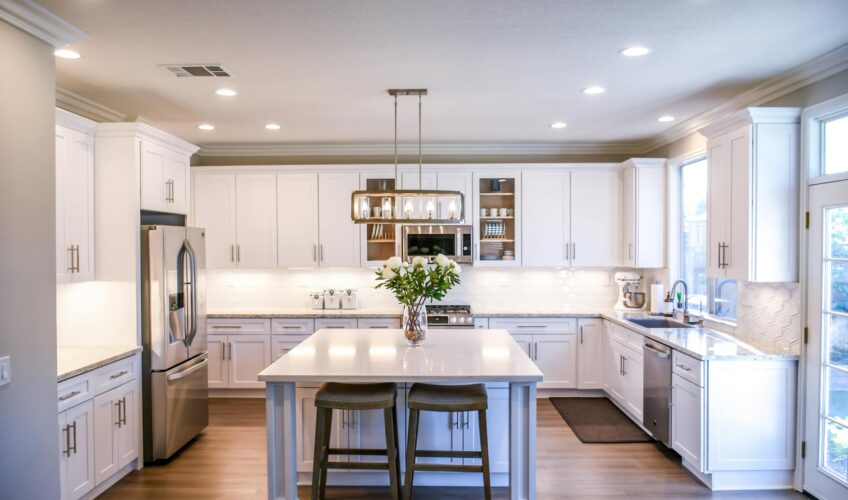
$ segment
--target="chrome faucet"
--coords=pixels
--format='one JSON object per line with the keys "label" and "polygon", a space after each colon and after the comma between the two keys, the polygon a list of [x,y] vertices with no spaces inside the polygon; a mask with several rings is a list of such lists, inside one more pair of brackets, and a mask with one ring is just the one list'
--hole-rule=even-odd
{"label": "chrome faucet", "polygon": [[[676,280],[671,288],[671,295],[673,299],[676,297],[676,292],[678,285],[682,285],[683,291],[683,298],[682,321],[687,324],[695,324],[699,325],[703,324],[703,315],[697,319],[693,320],[693,316],[689,314],[688,310],[689,302],[688,287],[684,280]],[[679,302],[677,302],[675,307],[679,307]]]}

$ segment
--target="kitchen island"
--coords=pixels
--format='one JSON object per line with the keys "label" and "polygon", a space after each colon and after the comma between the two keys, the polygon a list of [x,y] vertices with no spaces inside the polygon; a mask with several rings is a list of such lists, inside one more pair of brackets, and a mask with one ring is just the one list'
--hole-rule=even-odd
{"label": "kitchen island", "polygon": [[[266,382],[268,474],[268,498],[292,500],[297,498],[298,464],[298,433],[309,432],[298,419],[298,386],[327,382],[394,382],[402,386],[418,382],[437,383],[473,383],[504,384],[508,393],[507,413],[508,425],[508,482],[511,499],[535,499],[536,403],[536,383],[542,380],[542,373],[506,330],[490,330],[486,329],[451,331],[430,330],[425,345],[418,347],[408,347],[400,329],[378,330],[336,330],[324,329],[317,332],[259,374],[259,380]],[[443,484],[450,485],[463,475],[444,475]],[[398,397],[398,406],[406,399]]]}

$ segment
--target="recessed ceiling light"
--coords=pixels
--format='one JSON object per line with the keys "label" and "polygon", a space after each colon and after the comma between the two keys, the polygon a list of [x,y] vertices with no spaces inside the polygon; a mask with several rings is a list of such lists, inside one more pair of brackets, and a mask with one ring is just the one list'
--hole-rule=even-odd
{"label": "recessed ceiling light", "polygon": [[640,46],[633,46],[620,50],[619,53],[624,56],[631,57],[637,57],[646,55],[650,53],[651,49],[646,47]]}
{"label": "recessed ceiling light", "polygon": [[551,124],[550,127],[556,129],[561,129],[566,127],[568,125],[564,122],[555,122]]}
{"label": "recessed ceiling light", "polygon": [[278,130],[282,127],[278,124],[274,123],[269,123],[264,126],[266,130]]}
{"label": "recessed ceiling light", "polygon": [[581,91],[585,94],[590,95],[594,95],[601,94],[605,92],[605,88],[595,85],[582,89],[584,90]]}
{"label": "recessed ceiling light", "polygon": [[61,58],[68,59],[79,59],[81,55],[77,52],[69,49],[58,49],[54,51],[54,55]]}
{"label": "recessed ceiling light", "polygon": [[200,124],[198,127],[198,129],[206,131],[211,131],[215,129],[214,125],[210,124]]}
{"label": "recessed ceiling light", "polygon": [[220,96],[230,97],[232,96],[236,96],[237,92],[234,90],[227,88],[223,88],[216,90],[216,94]]}
{"label": "recessed ceiling light", "polygon": [[674,121],[675,119],[676,118],[670,115],[664,115],[657,118],[657,121],[662,123]]}

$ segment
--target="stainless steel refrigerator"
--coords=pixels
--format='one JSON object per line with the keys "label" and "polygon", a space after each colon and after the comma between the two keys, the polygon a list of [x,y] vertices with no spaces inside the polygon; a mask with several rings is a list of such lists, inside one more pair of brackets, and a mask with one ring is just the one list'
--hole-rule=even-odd
{"label": "stainless steel refrigerator", "polygon": [[161,225],[144,225],[141,231],[142,320],[143,342],[144,458],[147,462],[169,458],[208,426],[207,351],[205,278],[205,234],[203,229]]}

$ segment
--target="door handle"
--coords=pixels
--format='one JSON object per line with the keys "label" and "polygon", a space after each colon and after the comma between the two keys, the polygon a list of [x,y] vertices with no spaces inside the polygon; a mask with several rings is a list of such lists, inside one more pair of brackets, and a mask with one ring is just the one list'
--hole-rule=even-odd
{"label": "door handle", "polygon": [[583,344],[584,342],[583,329],[583,325],[581,325],[579,326],[580,338],[580,344]]}
{"label": "door handle", "polygon": [[62,454],[69,458],[70,454],[70,433],[69,426],[65,426],[62,430],[64,434],[65,440],[65,449],[62,450]]}
{"label": "door handle", "polygon": [[127,374],[128,372],[127,370],[123,370],[119,372],[110,376],[110,379],[114,380],[115,379]]}
{"label": "door handle", "polygon": [[565,260],[570,260],[570,246],[568,242],[566,242],[565,245]]}
{"label": "door handle", "polygon": [[232,342],[228,342],[229,349],[228,350],[228,360],[232,360]]}
{"label": "door handle", "polygon": [[121,421],[122,426],[126,425],[127,422],[126,417],[127,419],[126,412],[126,397],[123,397],[121,401],[122,414]]}
{"label": "door handle", "polygon": [[319,244],[319,259],[322,263],[324,261],[323,254],[323,244]]}
{"label": "door handle", "polygon": [[235,262],[235,245],[231,245],[231,262]]}
{"label": "door handle", "polygon": [[73,424],[69,424],[69,433],[71,428],[73,429],[73,446],[69,445],[69,453],[72,449],[74,454],[77,454],[77,440],[76,425],[76,421],[75,421],[71,423]]}
{"label": "door handle", "polygon": [[315,244],[313,244],[313,261],[316,261],[317,263],[317,245]]}
{"label": "door handle", "polygon": [[626,356],[622,356],[622,375],[627,375],[627,371],[626,366],[627,357]]}
{"label": "door handle", "polygon": [[[470,427],[470,418],[468,414],[468,412],[463,412],[464,420],[464,427],[467,429],[471,428]],[[486,411],[484,410],[479,410],[482,411]]]}
{"label": "door handle", "polygon": [[222,341],[222,361],[226,361],[226,343],[223,343]]}
{"label": "door handle", "polygon": [[203,361],[187,369],[177,373],[172,374],[167,376],[167,381],[173,381],[181,379],[186,377],[199,370],[208,364],[208,360],[204,359]]}
{"label": "door handle", "polygon": [[572,260],[576,260],[576,243],[573,242],[572,245]]}
{"label": "door handle", "polygon": [[236,262],[240,262],[240,246],[238,243],[236,246]]}
{"label": "door handle", "polygon": [[534,342],[534,350],[533,348],[534,354],[534,360],[538,360],[538,342]]}
{"label": "door handle", "polygon": [[68,248],[70,263],[68,268],[67,266],[67,271],[68,271],[73,274],[74,270],[74,246],[69,244]]}
{"label": "door handle", "polygon": [[61,401],[64,401],[73,397],[80,394],[80,391],[73,391],[69,393],[59,397],[58,399]]}
{"label": "door handle", "polygon": [[114,405],[117,410],[117,420],[115,423],[115,427],[116,425],[119,429],[121,426],[121,401],[119,400],[114,403]]}

